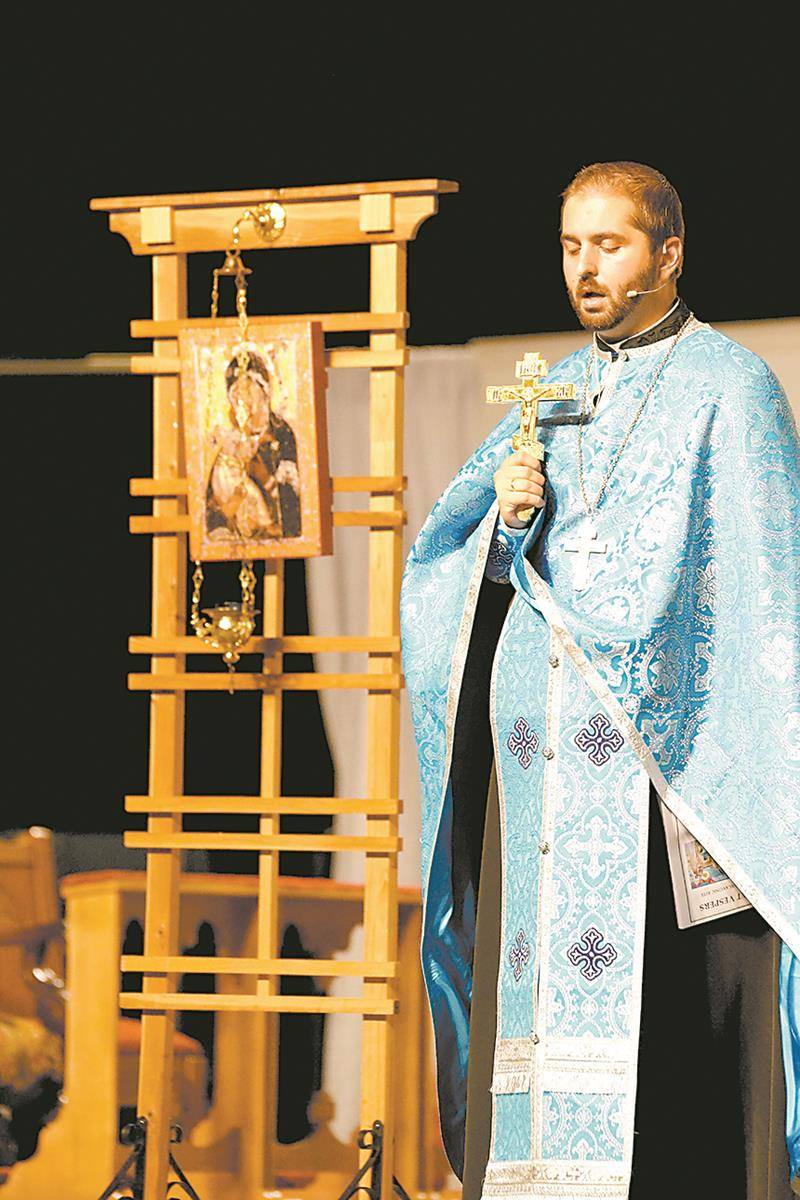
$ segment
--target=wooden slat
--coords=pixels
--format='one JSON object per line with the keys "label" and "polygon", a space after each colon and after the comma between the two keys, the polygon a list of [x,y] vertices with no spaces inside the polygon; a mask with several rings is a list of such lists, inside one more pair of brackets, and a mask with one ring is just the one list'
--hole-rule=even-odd
{"label": "wooden slat", "polygon": [[147,516],[130,516],[129,521],[129,532],[133,534],[165,534],[188,533],[189,527],[189,515],[174,515],[165,516],[149,515]]}
{"label": "wooden slat", "polygon": [[132,355],[130,361],[131,373],[135,375],[179,375],[181,362],[178,355],[164,356],[160,358],[150,355]]}
{"label": "wooden slat", "polygon": [[350,960],[317,959],[210,957],[191,956],[163,957],[138,955],[122,955],[121,971],[164,974],[168,973],[203,974],[299,976],[342,977],[346,976],[388,979],[397,976],[397,962],[385,963]]}
{"label": "wooden slat", "polygon": [[153,497],[176,496],[184,496],[188,494],[188,478],[173,479],[132,478],[129,481],[129,492],[131,496]]}
{"label": "wooden slat", "polygon": [[[334,527],[364,527],[372,529],[398,527],[406,523],[407,515],[404,511],[356,511],[333,512],[332,516]],[[165,517],[144,515],[129,517],[129,532],[133,534],[183,534],[188,532],[190,521],[188,515],[170,516]]]}
{"label": "wooden slat", "polygon": [[[249,323],[252,328],[292,322],[317,322],[321,324],[324,332],[334,333],[345,332],[374,332],[403,330],[407,328],[410,320],[408,312],[382,313],[366,312],[336,312],[250,316]],[[130,334],[132,338],[176,338],[181,329],[236,328],[238,324],[238,317],[205,317],[179,321],[156,321],[149,319],[133,319],[130,324]]]}
{"label": "wooden slat", "polygon": [[[139,1064],[137,1112],[147,1119],[144,1200],[159,1200],[166,1192],[170,1124],[175,1020],[172,1013],[154,1011],[144,1016]],[[148,856],[144,932],[144,953],[171,956],[178,952],[181,854],[172,852]],[[184,695],[164,691],[150,697],[149,791],[156,794],[163,792],[182,792],[185,738]],[[152,549],[152,633],[157,636],[185,628],[187,557],[184,539],[154,539]],[[186,476],[180,420],[180,391],[178,378],[162,376],[153,379],[153,477]],[[152,261],[154,319],[181,319],[187,315],[187,266],[185,256],[166,255]],[[180,819],[170,814],[147,817],[150,835],[179,831]],[[179,502],[172,499],[154,500],[154,520],[177,516]],[[154,674],[163,671],[167,675],[184,670],[184,660],[179,656],[153,663]],[[143,991],[173,989],[177,982],[169,975],[163,980],[144,980]],[[178,350],[173,341],[159,340],[154,344],[154,356],[172,357]]]}
{"label": "wooden slat", "polygon": [[275,834],[212,832],[196,831],[164,834],[133,831],[124,833],[124,845],[129,848],[155,850],[195,849],[249,851],[283,851],[344,852],[348,851],[384,854],[397,854],[402,847],[402,838],[394,837],[318,834],[274,833]]}
{"label": "wooden slat", "polygon": [[[59,890],[63,898],[110,896],[115,904],[118,898],[139,903],[145,891],[146,875],[144,870],[111,869],[92,871],[66,876],[60,880]],[[278,875],[278,894],[281,899],[309,901],[323,905],[329,902],[360,905],[363,898],[363,884],[328,878]],[[258,879],[251,875],[189,872],[181,875],[180,886],[181,897],[203,901],[211,896],[251,901],[257,897]],[[421,900],[420,887],[407,885],[397,888],[400,907],[419,909]]]}
{"label": "wooden slat", "polygon": [[128,688],[134,691],[174,692],[199,691],[255,691],[310,691],[364,689],[372,691],[400,691],[404,686],[403,676],[396,674],[378,676],[368,673],[287,673],[276,675],[268,673],[237,672],[230,673],[221,671],[214,673],[197,672],[177,673],[171,675],[151,673],[133,673],[128,675]]}
{"label": "wooden slat", "polygon": [[[409,350],[404,350],[334,349],[325,352],[326,366],[331,369],[350,369],[363,368],[380,369],[399,368],[409,364]],[[180,356],[132,355],[130,361],[131,373],[135,375],[179,375],[181,368]]]}
{"label": "wooden slat", "polygon": [[270,813],[319,814],[363,813],[372,815],[401,813],[404,802],[400,799],[377,799],[338,797],[195,796],[146,796],[130,795],[125,797],[125,808],[128,812],[155,813],[263,814]]}
{"label": "wooden slat", "polygon": [[120,1008],[127,1010],[156,1011],[211,1011],[266,1012],[345,1013],[389,1016],[396,1011],[396,1001],[350,997],[281,995],[265,996],[230,994],[168,993],[153,993],[145,995],[135,992],[124,992],[119,995]]}
{"label": "wooden slat", "polygon": [[[286,635],[277,639],[255,637],[248,640],[241,649],[240,654],[256,653],[269,655],[278,651],[285,653],[351,653],[396,654],[400,652],[400,640],[398,636],[346,636]],[[137,635],[129,638],[128,648],[130,654],[160,655],[185,654],[218,655],[219,651],[215,650],[195,635],[158,638]]]}
{"label": "wooden slat", "polygon": [[107,212],[138,209],[152,206],[197,207],[227,204],[246,206],[271,201],[293,201],[300,202],[313,200],[358,197],[364,194],[375,194],[386,192],[395,194],[450,193],[459,191],[459,184],[454,181],[431,178],[379,182],[373,181],[359,183],[331,184],[298,187],[260,188],[242,190],[193,193],[179,193],[92,198],[89,204],[90,210]]}
{"label": "wooden slat", "polygon": [[[241,226],[239,246],[246,258],[250,251],[285,251],[301,247],[407,242],[415,238],[422,223],[437,211],[437,197],[433,194],[408,194],[394,198],[394,227],[389,231],[364,231],[360,224],[360,206],[358,198],[315,200],[303,203],[285,202],[286,220],[282,234],[273,241],[264,242],[250,223]],[[230,246],[232,224],[241,213],[224,203],[205,207],[175,207],[170,214],[169,242],[149,240],[141,211],[121,210],[111,213],[108,227],[127,241],[134,256],[223,251]]]}
{"label": "wooden slat", "polygon": [[[335,476],[331,478],[332,491],[340,493],[356,493],[379,494],[400,493],[407,488],[407,477],[387,476]],[[128,482],[131,496],[153,497],[182,496],[188,494],[188,479],[167,479],[133,478]]]}
{"label": "wooden slat", "polygon": [[333,476],[331,482],[333,491],[343,493],[359,493],[363,492],[374,494],[399,493],[405,490],[408,482],[406,476]]}
{"label": "wooden slat", "polygon": [[387,492],[404,492],[408,485],[408,475],[333,475],[331,479],[331,485],[334,492],[368,492],[374,494],[383,494]]}
{"label": "wooden slat", "polygon": [[[249,1100],[255,1119],[255,1127],[264,1133],[260,1141],[251,1139],[244,1145],[243,1164],[246,1176],[260,1183],[274,1176],[274,1149],[271,1133],[277,1123],[277,1089],[270,1083],[278,1075],[278,1025],[275,1016],[265,1016],[255,1022],[251,1040],[262,1065],[255,1093]],[[255,924],[255,955],[260,958],[277,958],[280,952],[279,906],[280,902],[279,853],[268,848],[268,841],[280,835],[280,816],[272,811],[259,815],[258,834],[266,842],[258,852],[257,905]],[[260,712],[259,795],[265,798],[280,797],[283,759],[283,694],[273,688],[262,693]],[[261,635],[276,644],[284,632],[285,574],[283,561],[278,560],[265,564],[261,589],[262,613]],[[266,1002],[280,994],[279,981],[272,976],[256,980],[256,993],[259,1000]],[[273,676],[283,673],[283,654],[278,651],[263,656],[262,671]]]}
{"label": "wooden slat", "polygon": [[333,524],[337,527],[366,527],[372,529],[381,529],[398,528],[406,523],[407,517],[406,512],[397,510],[389,511],[369,510],[371,511],[342,511],[333,513]]}
{"label": "wooden slat", "polygon": [[326,352],[326,361],[328,366],[334,369],[347,368],[369,368],[373,369],[390,368],[398,368],[407,366],[410,360],[410,351],[406,349],[390,350],[348,349],[335,349]]}
{"label": "wooden slat", "polygon": [[[394,1145],[397,1107],[396,1062],[399,1047],[395,1021],[364,1021],[361,1063],[362,1083],[360,1123],[371,1120],[369,1113],[381,1114],[387,1143]],[[398,952],[397,861],[395,857],[366,856],[364,867],[364,956],[370,959],[395,960]],[[370,473],[403,474],[404,372],[373,371],[370,375]],[[403,559],[402,531],[395,529],[371,529],[368,540],[369,563],[368,632],[375,635],[399,633],[399,598]],[[399,694],[369,692],[367,699],[367,736],[366,791],[371,796],[397,796],[399,789],[399,745],[400,717]],[[370,307],[377,311],[406,308],[406,244],[372,245],[370,252]],[[402,333],[375,333],[370,336],[370,348],[378,354],[404,345]],[[398,670],[399,658],[371,655],[368,660],[368,670],[378,677]],[[394,994],[387,981],[364,981],[364,994],[378,1003]],[[397,832],[397,817],[377,817],[367,821],[378,834],[391,835]],[[393,1158],[382,1161],[379,1190],[388,1195],[393,1190]],[[369,503],[371,511],[394,510],[398,501],[393,497],[371,496]],[[365,1163],[363,1154],[359,1155],[359,1167]]]}

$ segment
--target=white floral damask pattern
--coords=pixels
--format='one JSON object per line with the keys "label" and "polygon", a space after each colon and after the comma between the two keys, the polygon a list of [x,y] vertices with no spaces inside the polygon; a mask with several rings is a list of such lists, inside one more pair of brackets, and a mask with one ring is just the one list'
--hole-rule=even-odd
{"label": "white floral damask pattern", "polygon": [[545,1093],[544,1112],[545,1140],[547,1148],[546,1159],[555,1159],[584,1161],[603,1160],[615,1160],[620,1157],[622,1138],[621,1098],[616,1095],[554,1093]]}

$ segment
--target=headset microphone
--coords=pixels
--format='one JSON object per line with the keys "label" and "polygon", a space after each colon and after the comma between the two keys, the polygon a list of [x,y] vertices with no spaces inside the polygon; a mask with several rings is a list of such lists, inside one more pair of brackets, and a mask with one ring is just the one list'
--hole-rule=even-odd
{"label": "headset microphone", "polygon": [[[654,293],[666,286],[671,281],[668,279],[656,288],[639,291],[635,290],[629,290],[625,293],[628,298],[632,298],[641,295]],[[671,271],[676,270],[674,266],[669,270]],[[666,250],[666,243],[664,246],[664,250]]]}
{"label": "headset microphone", "polygon": [[651,294],[660,290],[668,284],[671,280],[667,280],[661,285],[654,289],[644,290],[640,291],[634,290],[627,290],[626,295],[629,299],[640,295]]}

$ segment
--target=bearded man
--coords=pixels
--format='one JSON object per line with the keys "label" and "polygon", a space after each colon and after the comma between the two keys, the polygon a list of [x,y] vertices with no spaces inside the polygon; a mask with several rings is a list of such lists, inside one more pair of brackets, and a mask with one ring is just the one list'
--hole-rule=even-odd
{"label": "bearded man", "polygon": [[[797,433],[781,386],[766,363],[692,314],[675,287],[683,265],[684,227],[680,199],[663,174],[639,163],[615,162],[583,167],[562,195],[563,270],[571,304],[592,342],[555,365],[546,382],[574,384],[577,401],[554,401],[539,429],[545,460],[510,449],[520,407],[503,419],[443,492],[416,539],[403,579],[403,651],[423,783],[423,970],[435,1031],[440,1122],[445,1147],[468,1200],[491,1197],[655,1200],[695,1189],[730,1200],[788,1200],[800,1163],[800,983],[800,774],[798,690],[800,483]],[[700,859],[750,904],[679,929],[666,848],[664,808],[701,844]]]}

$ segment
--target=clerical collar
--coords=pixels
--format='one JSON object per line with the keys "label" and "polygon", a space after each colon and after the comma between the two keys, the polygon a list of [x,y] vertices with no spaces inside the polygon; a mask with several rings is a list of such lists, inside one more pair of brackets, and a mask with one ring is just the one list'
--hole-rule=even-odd
{"label": "clerical collar", "polygon": [[663,317],[646,329],[628,337],[611,342],[594,333],[595,343],[599,351],[609,354],[613,362],[620,352],[647,346],[677,334],[690,315],[690,310],[682,298],[677,297],[673,305]]}

